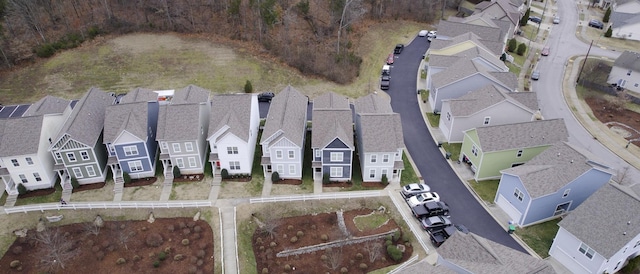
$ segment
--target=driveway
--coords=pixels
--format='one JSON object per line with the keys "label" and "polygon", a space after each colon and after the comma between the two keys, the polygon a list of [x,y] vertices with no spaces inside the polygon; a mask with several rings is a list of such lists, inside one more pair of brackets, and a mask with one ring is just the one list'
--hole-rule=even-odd
{"label": "driveway", "polygon": [[523,252],[526,252],[491,216],[469,191],[449,165],[437,147],[426,125],[419,108],[416,91],[416,74],[419,69],[422,55],[428,48],[428,43],[425,37],[416,37],[414,41],[405,47],[402,53],[397,55],[394,65],[391,70],[391,86],[387,92],[391,97],[391,103],[393,110],[401,115],[405,144],[422,176],[425,182],[429,184],[433,190],[439,193],[444,201],[449,205],[453,222],[465,225],[473,232],[481,236],[496,242]]}

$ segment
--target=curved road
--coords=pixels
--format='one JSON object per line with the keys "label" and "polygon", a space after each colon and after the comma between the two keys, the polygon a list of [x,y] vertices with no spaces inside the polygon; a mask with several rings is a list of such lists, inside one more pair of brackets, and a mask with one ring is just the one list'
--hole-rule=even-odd
{"label": "curved road", "polygon": [[398,55],[391,72],[392,79],[390,88],[387,92],[390,96],[393,110],[401,115],[405,145],[417,167],[426,182],[441,195],[442,199],[448,203],[453,222],[463,224],[473,232],[488,239],[523,252],[526,252],[491,216],[469,191],[449,165],[436,145],[425,123],[417,101],[416,88],[416,73],[419,69],[422,55],[428,48],[429,44],[425,37],[416,37],[413,42],[406,46],[402,53]]}

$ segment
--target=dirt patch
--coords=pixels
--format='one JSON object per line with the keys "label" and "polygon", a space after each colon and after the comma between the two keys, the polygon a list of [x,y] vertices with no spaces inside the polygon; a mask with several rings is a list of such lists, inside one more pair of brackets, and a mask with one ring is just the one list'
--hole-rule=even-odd
{"label": "dirt patch", "polygon": [[[214,248],[213,233],[209,224],[201,220],[194,222],[192,218],[167,218],[165,219],[156,219],[154,223],[149,223],[145,221],[113,221],[105,222],[105,226],[98,230],[89,223],[80,223],[48,228],[58,238],[70,243],[74,256],[69,258],[64,265],[66,270],[58,269],[49,273],[63,273],[71,269],[76,273],[129,273],[133,272],[144,273],[184,273],[188,270],[200,270],[206,273],[212,273],[214,268],[213,252]],[[48,245],[35,240],[36,231],[29,230],[26,237],[16,239],[0,262],[3,273],[41,273],[49,271],[40,259],[45,257],[43,252],[50,252]],[[22,270],[18,271],[9,267],[10,263],[15,260],[20,260]],[[187,246],[182,243],[183,239],[189,239]],[[116,263],[120,257],[125,261],[121,264]],[[182,254],[182,259],[174,260],[178,254]],[[165,259],[161,260],[163,251],[166,255]],[[157,235],[153,239],[148,235]],[[158,267],[153,265],[158,260]]]}
{"label": "dirt patch", "polygon": [[585,101],[589,106],[597,119],[625,139],[636,145],[640,145],[640,113],[635,112],[627,109],[622,109],[616,108],[614,104],[602,98],[594,96],[585,99]]}
{"label": "dirt patch", "polygon": [[[372,214],[373,210],[369,209],[359,209],[340,213],[332,212],[275,219],[265,222],[264,229],[258,228],[253,235],[252,242],[258,273],[264,273],[265,269],[270,273],[279,273],[283,271],[290,273],[363,273],[389,266],[397,263],[387,255],[384,236],[365,241],[358,241],[359,237],[363,237],[375,235],[401,229],[393,219],[375,229],[363,231],[357,229],[353,220],[356,216]],[[400,232],[391,244],[405,248],[401,261],[408,259],[413,252],[412,245],[404,242]],[[369,257],[371,249],[376,243],[378,256]],[[284,255],[294,250],[300,251]]]}
{"label": "dirt patch", "polygon": [[157,181],[157,177],[147,177],[149,178],[136,179],[132,179],[129,183],[125,183],[124,186],[125,187],[134,187],[151,185]]}

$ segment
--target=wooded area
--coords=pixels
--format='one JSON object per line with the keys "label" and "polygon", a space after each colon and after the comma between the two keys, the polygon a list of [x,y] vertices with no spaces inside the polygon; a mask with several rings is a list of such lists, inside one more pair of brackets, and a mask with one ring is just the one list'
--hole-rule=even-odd
{"label": "wooded area", "polygon": [[366,31],[367,22],[399,19],[430,23],[438,16],[444,1],[449,5],[457,5],[457,1],[423,0],[0,0],[0,13],[2,17],[0,49],[2,67],[7,68],[32,60],[52,56],[57,51],[75,47],[84,41],[101,34],[121,34],[133,32],[169,32],[209,34],[254,43],[303,73],[319,75],[338,83],[346,83],[357,77],[361,58],[353,52],[360,34]]}

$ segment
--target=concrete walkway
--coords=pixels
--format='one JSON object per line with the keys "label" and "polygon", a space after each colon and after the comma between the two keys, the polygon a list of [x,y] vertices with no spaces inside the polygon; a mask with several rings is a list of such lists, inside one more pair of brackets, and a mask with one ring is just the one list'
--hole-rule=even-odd
{"label": "concrete walkway", "polygon": [[236,221],[236,207],[226,206],[228,207],[219,207],[219,210],[221,218],[222,235],[221,236],[223,244],[223,258],[224,270],[223,268],[224,273],[239,273],[238,258],[237,252]]}

